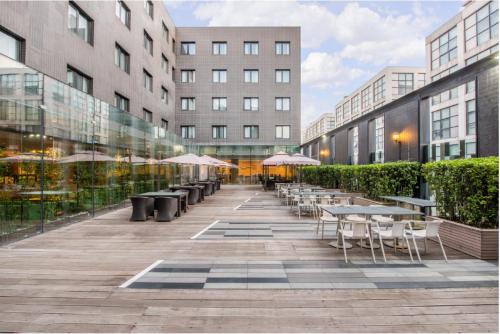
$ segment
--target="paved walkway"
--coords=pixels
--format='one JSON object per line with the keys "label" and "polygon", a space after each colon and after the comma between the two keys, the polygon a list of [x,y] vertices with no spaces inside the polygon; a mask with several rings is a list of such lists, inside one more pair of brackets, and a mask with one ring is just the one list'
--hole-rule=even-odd
{"label": "paved walkway", "polygon": [[[170,223],[144,222],[129,222],[130,208],[116,211],[87,222],[72,225],[0,248],[0,331],[154,332],[163,331],[190,332],[451,332],[498,332],[498,287],[498,272],[498,265],[473,259],[447,248],[450,264],[444,264],[438,247],[432,243],[423,265],[409,263],[408,254],[387,252],[389,265],[371,265],[369,250],[356,248],[349,250],[350,265],[343,265],[343,253],[327,245],[331,239],[258,237],[253,236],[205,239],[204,234],[214,222],[264,222],[273,226],[281,224],[298,224],[298,219],[276,205],[270,193],[262,193],[258,187],[225,186],[224,190],[209,198],[201,205],[192,206],[187,214]],[[148,283],[204,284],[197,287],[157,286],[153,289],[133,284]],[[162,277],[159,283],[149,278],[154,275]],[[266,286],[266,284],[283,284],[287,286]],[[225,284],[243,284],[230,287]]]}

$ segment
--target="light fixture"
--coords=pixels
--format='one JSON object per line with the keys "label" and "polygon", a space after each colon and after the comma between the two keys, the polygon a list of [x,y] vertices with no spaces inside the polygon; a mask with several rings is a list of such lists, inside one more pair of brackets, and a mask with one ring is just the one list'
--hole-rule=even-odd
{"label": "light fixture", "polygon": [[394,142],[399,143],[401,142],[400,134],[398,133],[393,133],[392,136],[392,140],[393,138]]}

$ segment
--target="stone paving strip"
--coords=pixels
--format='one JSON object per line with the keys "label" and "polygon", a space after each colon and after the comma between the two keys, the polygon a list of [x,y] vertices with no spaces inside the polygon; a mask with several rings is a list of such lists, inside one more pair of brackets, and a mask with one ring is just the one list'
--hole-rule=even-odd
{"label": "stone paving strip", "polygon": [[440,260],[431,260],[420,263],[413,263],[401,261],[392,261],[388,263],[374,263],[363,261],[348,263],[341,261],[260,261],[216,262],[193,261],[180,263],[175,261],[162,261],[130,284],[126,288],[139,289],[362,289],[378,289],[453,288],[498,287],[498,264],[479,260],[452,260],[447,263]]}

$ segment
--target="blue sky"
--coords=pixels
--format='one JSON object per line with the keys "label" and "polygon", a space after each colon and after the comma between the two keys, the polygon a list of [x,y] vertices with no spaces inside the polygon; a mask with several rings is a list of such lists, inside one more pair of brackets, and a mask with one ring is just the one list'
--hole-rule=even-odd
{"label": "blue sky", "polygon": [[302,66],[302,124],[303,128],[323,113],[334,111],[335,104],[384,67],[390,65],[425,66],[425,47],[424,42],[427,35],[460,11],[463,1],[360,1],[354,2],[336,1],[176,1],[167,0],[165,5],[177,26],[253,26],[264,25],[273,26],[286,25],[301,26],[302,46],[301,56]]}

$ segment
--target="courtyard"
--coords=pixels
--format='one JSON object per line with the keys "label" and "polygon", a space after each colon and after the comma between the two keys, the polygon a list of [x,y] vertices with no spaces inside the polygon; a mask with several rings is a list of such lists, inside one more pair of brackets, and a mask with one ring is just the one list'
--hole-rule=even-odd
{"label": "courtyard", "polygon": [[323,240],[315,233],[316,221],[308,215],[299,219],[270,192],[264,192],[260,186],[223,185],[222,190],[189,208],[187,213],[171,222],[130,222],[131,208],[127,207],[30,238],[5,245],[0,250],[0,327],[1,331],[70,332],[424,332],[498,332],[498,264],[473,258],[446,247],[449,262],[445,264],[438,243],[430,242],[428,252],[422,255],[422,263],[411,262],[407,253],[386,250],[387,263],[383,262],[380,250],[374,250],[378,263],[372,263],[370,250],[357,247],[348,250],[349,263],[345,264],[343,252],[330,246],[334,234],[327,229]]}

